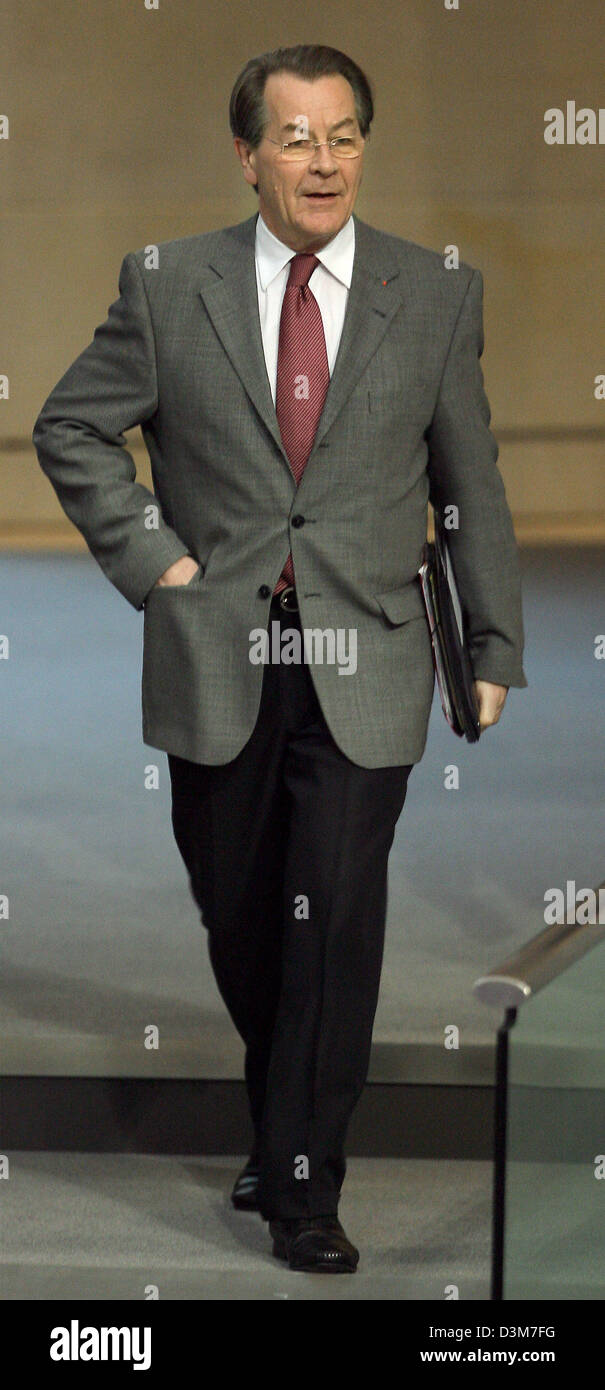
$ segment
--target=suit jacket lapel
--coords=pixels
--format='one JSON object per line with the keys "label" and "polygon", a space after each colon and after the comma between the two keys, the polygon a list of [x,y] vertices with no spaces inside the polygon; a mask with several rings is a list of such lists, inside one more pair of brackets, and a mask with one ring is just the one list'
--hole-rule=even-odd
{"label": "suit jacket lapel", "polygon": [[343,407],[369,361],[377,349],[402,301],[398,282],[399,268],[393,258],[380,247],[380,234],[354,216],[355,228],[355,252],[352,277],[341,338],[322,414],[320,418],[308,467],[321,441]]}
{"label": "suit jacket lapel", "polygon": [[[289,463],[283,447],[267,374],[260,326],[254,252],[257,214],[244,222],[226,230],[206,269],[199,291],[217,333],[254,406],[274,439],[289,470]],[[399,269],[393,257],[383,249],[381,235],[355,217],[355,257],[341,340],[307,470],[323,438],[341,410],[368,362],[379,345],[402,301],[398,283]]]}
{"label": "suit jacket lapel", "polygon": [[260,325],[254,251],[257,214],[245,222],[225,231],[217,249],[209,262],[199,291],[217,333],[229,358],[252,402],[288,463],[283,447],[267,374]]}

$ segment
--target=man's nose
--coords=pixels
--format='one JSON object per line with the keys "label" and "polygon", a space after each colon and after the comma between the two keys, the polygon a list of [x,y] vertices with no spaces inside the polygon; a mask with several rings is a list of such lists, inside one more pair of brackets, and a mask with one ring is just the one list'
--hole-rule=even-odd
{"label": "man's nose", "polygon": [[336,158],[331,148],[325,142],[314,150],[309,167],[312,170],[318,170],[323,173],[330,173],[337,169],[338,166]]}

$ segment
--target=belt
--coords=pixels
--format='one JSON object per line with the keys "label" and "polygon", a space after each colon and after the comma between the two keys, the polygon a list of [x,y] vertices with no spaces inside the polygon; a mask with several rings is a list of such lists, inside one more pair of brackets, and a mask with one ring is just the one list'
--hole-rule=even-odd
{"label": "belt", "polygon": [[279,602],[282,609],[288,612],[299,612],[297,600],[296,590],[293,585],[288,585],[277,594],[273,596],[273,602]]}

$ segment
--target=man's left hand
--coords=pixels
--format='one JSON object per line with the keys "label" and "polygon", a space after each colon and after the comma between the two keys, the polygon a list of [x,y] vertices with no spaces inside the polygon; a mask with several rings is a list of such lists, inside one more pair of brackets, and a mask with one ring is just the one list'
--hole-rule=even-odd
{"label": "man's left hand", "polygon": [[473,684],[479,710],[479,721],[481,730],[497,723],[502,712],[508,691],[508,687],[481,680],[475,680]]}

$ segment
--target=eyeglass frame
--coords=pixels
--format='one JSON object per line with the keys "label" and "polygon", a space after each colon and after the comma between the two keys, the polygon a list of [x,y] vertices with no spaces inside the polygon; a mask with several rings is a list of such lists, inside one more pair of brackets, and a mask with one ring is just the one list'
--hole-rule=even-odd
{"label": "eyeglass frame", "polygon": [[[308,155],[309,160],[313,158],[316,151],[324,146],[329,147],[335,144],[338,139],[351,138],[346,136],[339,136],[327,141],[319,142],[309,140],[309,144],[313,146],[313,153]],[[282,156],[284,151],[287,147],[303,143],[301,139],[287,142],[279,142],[266,135],[265,138],[278,147]],[[360,157],[362,149],[358,149],[355,154],[344,157],[351,159]],[[362,145],[369,136],[364,137],[360,135]],[[338,158],[338,156],[334,150],[334,157]],[[302,159],[297,162],[304,162]]]}

